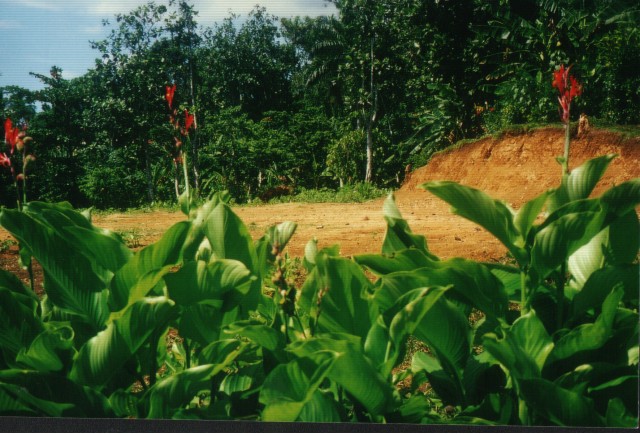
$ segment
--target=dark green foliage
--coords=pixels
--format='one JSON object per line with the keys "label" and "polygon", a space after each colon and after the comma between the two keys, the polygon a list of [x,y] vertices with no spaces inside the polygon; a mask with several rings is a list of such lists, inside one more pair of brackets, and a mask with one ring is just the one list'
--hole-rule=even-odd
{"label": "dark green foliage", "polygon": [[[640,15],[633,0],[599,2],[533,0],[522,3],[461,0],[444,2],[408,0],[390,1],[336,0],[337,17],[278,19],[263,8],[256,8],[246,17],[231,16],[212,28],[198,26],[198,12],[188,2],[150,3],[114,18],[108,38],[92,42],[98,57],[95,68],[78,78],[66,80],[62,69],[53,66],[49,75],[36,74],[45,87],[36,93],[10,85],[0,90],[2,116],[29,122],[36,158],[27,187],[28,198],[71,201],[74,205],[108,207],[134,206],[155,201],[175,200],[175,179],[182,175],[174,168],[171,155],[174,145],[167,105],[163,98],[165,84],[177,84],[175,108],[195,113],[198,127],[185,147],[193,190],[203,196],[227,188],[238,202],[303,189],[331,187],[370,180],[380,187],[398,186],[407,163],[422,166],[436,151],[463,139],[498,132],[514,123],[545,123],[557,120],[551,73],[564,62],[586,89],[573,103],[574,121],[581,112],[606,123],[632,124],[640,122],[640,80],[635,72],[640,61]],[[1,202],[9,206],[15,204],[14,190],[7,172],[0,179]],[[127,186],[130,193],[124,202],[119,192]],[[35,112],[36,102],[42,103],[42,111]]]}

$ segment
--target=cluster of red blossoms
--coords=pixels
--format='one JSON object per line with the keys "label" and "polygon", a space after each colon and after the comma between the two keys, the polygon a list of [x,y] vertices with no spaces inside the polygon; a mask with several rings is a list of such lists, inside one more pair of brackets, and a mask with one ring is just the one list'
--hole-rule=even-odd
{"label": "cluster of red blossoms", "polygon": [[575,78],[575,77],[569,74],[571,67],[570,65],[567,69],[563,64],[559,69],[553,73],[553,79],[552,86],[558,90],[560,94],[558,98],[560,106],[559,110],[561,119],[563,123],[568,124],[570,117],[570,106],[572,99],[582,93],[582,87]]}
{"label": "cluster of red blossoms", "polygon": [[21,129],[13,124],[10,118],[7,118],[4,123],[5,136],[5,141],[9,148],[8,154],[5,152],[0,154],[0,166],[10,168],[16,179],[17,180],[23,180],[24,175],[19,173],[16,177],[11,159],[14,155],[16,150],[19,152],[23,153],[23,165],[25,169],[29,161],[36,160],[32,155],[26,155],[26,146],[33,138],[26,136],[26,125]]}
{"label": "cluster of red blossoms", "polygon": [[[179,130],[181,135],[185,137],[189,135],[189,131],[194,124],[194,115],[189,113],[185,108],[184,113],[184,126],[181,126],[177,115],[178,115],[177,109],[173,109],[173,100],[176,88],[175,83],[171,86],[165,86],[165,98],[168,104],[170,110],[172,110],[170,117],[170,122],[176,130]],[[179,164],[182,159],[180,150],[182,146],[182,142],[179,137],[174,137],[177,154],[174,158],[175,162]]]}

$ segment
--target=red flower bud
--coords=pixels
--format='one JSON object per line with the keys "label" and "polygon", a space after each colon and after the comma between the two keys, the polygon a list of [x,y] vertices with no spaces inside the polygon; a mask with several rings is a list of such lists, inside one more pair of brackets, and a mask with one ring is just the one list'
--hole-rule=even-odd
{"label": "red flower bud", "polygon": [[185,131],[184,135],[188,134],[188,132],[193,124],[195,119],[193,114],[188,114],[190,113],[186,110],[184,110],[185,120],[185,127],[186,133]]}
{"label": "red flower bud", "polygon": [[165,86],[165,98],[167,102],[170,109],[174,108],[172,107],[174,95],[176,88],[176,84],[171,85],[173,86]]}
{"label": "red flower bud", "polygon": [[11,166],[11,161],[9,157],[4,153],[0,153],[0,166],[9,167]]}

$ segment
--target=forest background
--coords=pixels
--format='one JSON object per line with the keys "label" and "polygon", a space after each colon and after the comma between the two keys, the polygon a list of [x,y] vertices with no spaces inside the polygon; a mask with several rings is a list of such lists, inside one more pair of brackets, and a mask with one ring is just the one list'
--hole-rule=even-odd
{"label": "forest background", "polygon": [[[177,85],[173,106],[195,115],[195,127],[185,148],[193,189],[202,196],[228,189],[236,202],[248,202],[281,185],[290,190],[334,188],[362,182],[392,188],[402,182],[407,165],[422,166],[434,152],[461,140],[498,132],[508,125],[557,122],[556,97],[549,78],[561,64],[569,65],[587,91],[574,101],[573,117],[585,112],[594,124],[640,124],[640,8],[635,0],[496,0],[491,2],[476,0],[332,0],[339,14],[329,17],[280,19],[258,5],[247,17],[232,15],[211,27],[198,26],[198,11],[188,1],[151,2],[104,22],[112,31],[106,39],[90,42],[96,53],[95,66],[80,77],[66,80],[63,69],[52,65],[49,75],[33,73],[45,86],[35,91],[16,86],[0,87],[0,115],[28,128],[31,152],[37,158],[28,166],[28,200],[68,201],[79,207],[124,208],[175,201],[180,169],[175,161],[175,135],[165,97],[166,85]],[[9,171],[0,171],[0,205],[16,206],[15,191]]]}

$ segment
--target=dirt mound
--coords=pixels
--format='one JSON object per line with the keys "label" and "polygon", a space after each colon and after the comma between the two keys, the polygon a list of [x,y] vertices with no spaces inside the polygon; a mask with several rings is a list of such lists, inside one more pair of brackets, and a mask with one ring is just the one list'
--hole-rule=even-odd
{"label": "dirt mound", "polygon": [[[435,155],[427,165],[414,171],[398,193],[398,198],[423,189],[418,186],[425,182],[436,180],[450,180],[481,189],[491,196],[504,200],[516,207],[546,190],[558,186],[561,175],[561,167],[554,159],[562,154],[564,147],[564,130],[557,128],[545,128],[517,134],[506,134],[498,138],[489,137],[463,146],[457,149],[451,149]],[[640,176],[640,138],[625,139],[619,134],[601,130],[592,129],[585,136],[572,139],[569,160],[570,168],[575,168],[588,159],[610,153],[616,153],[620,157],[613,160],[603,178],[595,189],[594,194],[598,195],[604,190],[628,180]]]}

